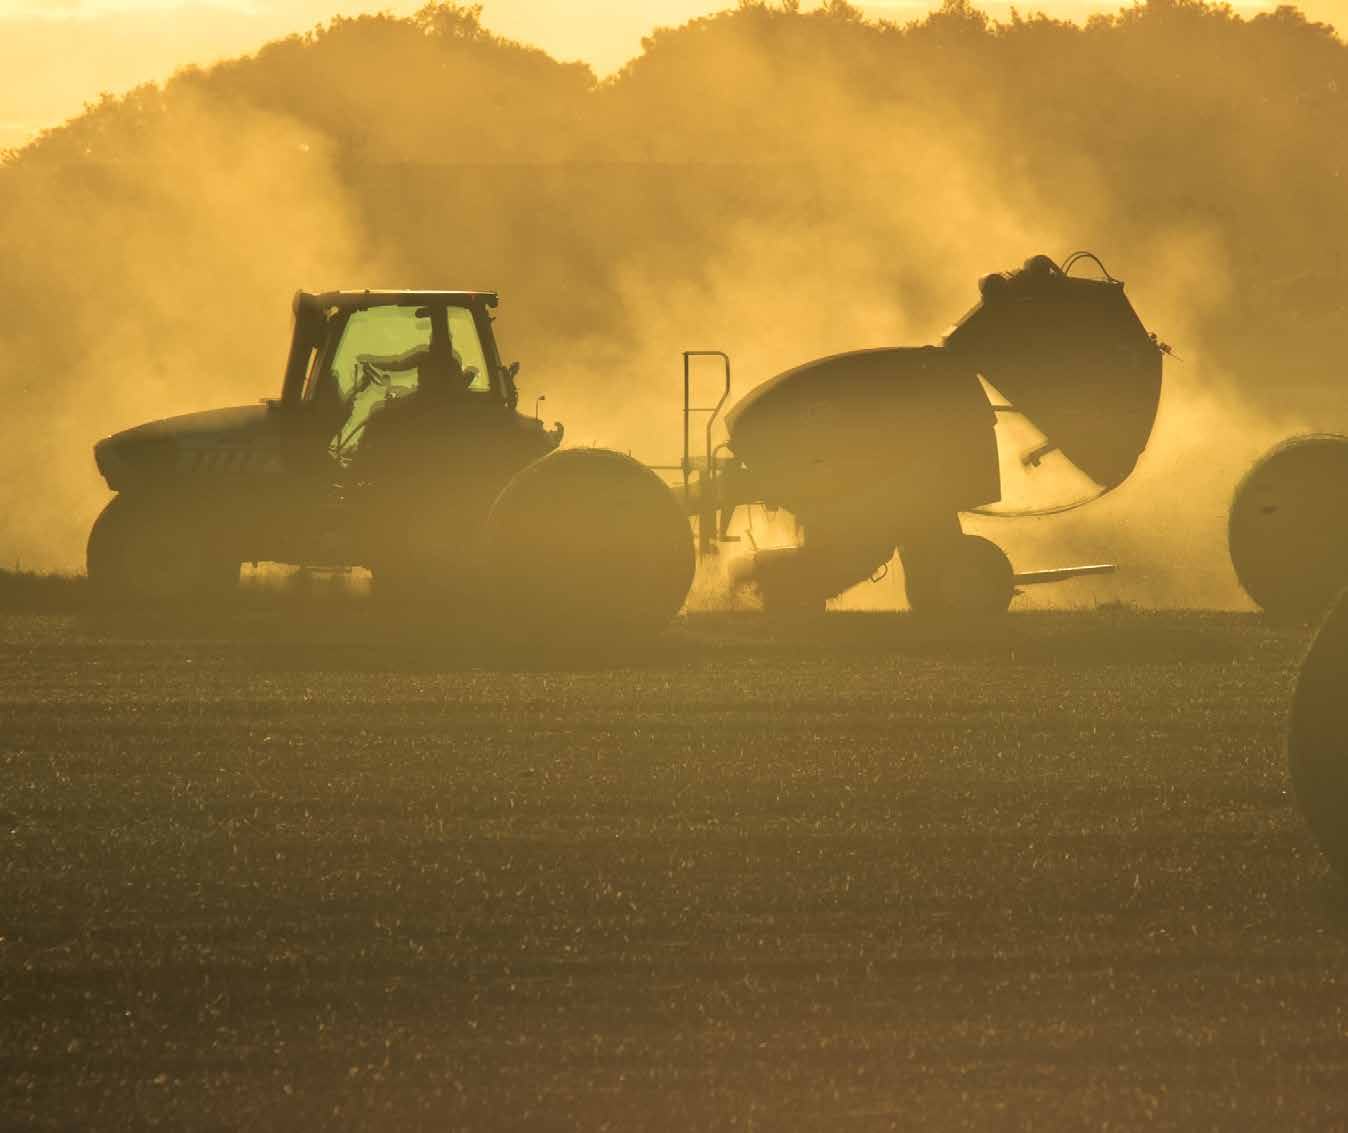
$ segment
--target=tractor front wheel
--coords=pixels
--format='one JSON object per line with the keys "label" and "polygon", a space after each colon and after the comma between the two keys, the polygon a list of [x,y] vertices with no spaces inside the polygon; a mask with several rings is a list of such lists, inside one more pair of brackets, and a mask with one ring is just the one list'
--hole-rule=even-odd
{"label": "tractor front wheel", "polygon": [[240,560],[224,551],[201,517],[210,510],[154,496],[120,494],[108,503],[93,525],[86,547],[86,566],[90,585],[98,602],[105,605],[131,604],[138,605],[221,599],[227,597],[238,585]]}

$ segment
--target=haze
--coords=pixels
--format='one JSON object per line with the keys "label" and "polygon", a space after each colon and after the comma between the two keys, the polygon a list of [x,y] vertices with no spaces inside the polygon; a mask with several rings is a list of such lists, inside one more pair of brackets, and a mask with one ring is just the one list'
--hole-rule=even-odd
{"label": "haze", "polygon": [[[729,350],[741,391],[802,360],[867,346],[932,344],[975,301],[980,274],[1089,246],[1124,279],[1144,324],[1177,348],[1152,444],[1124,491],[1054,522],[1000,525],[995,537],[1025,569],[1088,561],[1120,561],[1120,575],[1078,593],[1154,605],[1229,606],[1244,603],[1225,554],[1224,518],[1233,484],[1261,451],[1294,431],[1348,428],[1341,392],[1348,284],[1335,250],[1348,244],[1342,142],[1348,122],[1348,44],[1293,10],[1251,19],[1193,1],[1156,0],[1083,27],[1044,19],[994,25],[965,2],[896,30],[851,15],[752,5],[651,36],[636,63],[597,87],[591,68],[493,38],[461,7],[349,22],[98,106],[0,162],[1,384],[20,429],[0,455],[0,556],[31,569],[79,569],[89,528],[109,497],[89,455],[96,439],[151,419],[274,396],[295,289],[439,283],[500,289],[503,349],[521,364],[526,407],[539,394],[574,443],[613,446],[652,463],[670,463],[678,449],[677,359],[692,344]],[[1054,456],[1029,476],[1018,461],[1043,438],[1005,436],[1007,506],[1043,506],[1079,496]],[[901,598],[892,583],[865,587],[864,600],[893,607]],[[582,23],[612,36],[613,20]]]}
{"label": "haze", "polygon": [[[122,93],[142,83],[165,78],[181,66],[211,62],[250,51],[275,38],[308,29],[335,16],[379,10],[408,15],[420,6],[420,0],[223,0],[205,3],[170,0],[0,0],[0,149],[22,145],[39,130],[66,120],[103,92]],[[583,60],[602,75],[613,71],[640,52],[641,38],[657,26],[672,25],[732,5],[729,0],[521,0],[485,0],[483,24],[501,35],[541,47],[557,58]],[[936,6],[928,0],[885,0],[854,5],[871,16],[907,23]],[[1118,6],[1073,0],[1049,0],[1020,7],[1074,20]],[[1299,6],[1311,18],[1343,27],[1348,0],[1308,0]],[[980,5],[994,17],[1005,17],[1012,7],[1007,2]],[[1273,3],[1233,4],[1240,11],[1271,10]]]}

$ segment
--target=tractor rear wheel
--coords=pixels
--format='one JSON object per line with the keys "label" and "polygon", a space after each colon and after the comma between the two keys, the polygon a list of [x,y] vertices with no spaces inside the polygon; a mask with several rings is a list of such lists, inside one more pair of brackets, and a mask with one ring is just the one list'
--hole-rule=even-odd
{"label": "tractor rear wheel", "polygon": [[511,480],[493,503],[486,525],[485,562],[494,588],[502,595],[497,623],[506,635],[517,640],[586,645],[643,637],[658,632],[678,613],[691,587],[695,566],[691,528],[672,491],[657,474],[625,454],[593,447],[556,451],[526,467]]}
{"label": "tractor rear wheel", "polygon": [[981,536],[960,534],[956,537],[908,544],[901,550],[908,604],[916,616],[954,620],[993,618],[1006,613],[1014,594],[1014,572],[1009,560],[1000,547]]}
{"label": "tractor rear wheel", "polygon": [[154,604],[223,599],[238,587],[240,560],[228,554],[206,527],[201,507],[193,508],[182,502],[157,496],[120,494],[108,503],[91,528],[86,549],[86,570],[95,597],[101,604]]}

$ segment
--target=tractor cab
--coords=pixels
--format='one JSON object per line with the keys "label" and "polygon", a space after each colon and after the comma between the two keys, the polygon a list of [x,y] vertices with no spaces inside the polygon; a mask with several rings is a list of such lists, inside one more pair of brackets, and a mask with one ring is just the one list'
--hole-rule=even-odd
{"label": "tractor cab", "polygon": [[[492,502],[516,472],[557,448],[563,432],[517,413],[516,366],[501,363],[491,325],[495,293],[448,291],[337,291],[318,294],[297,292],[281,397],[254,404],[156,420],[105,438],[95,445],[95,460],[109,487],[118,493],[90,534],[89,572],[110,592],[189,592],[213,580],[232,587],[243,561],[370,567],[384,577],[428,573],[441,567],[450,546],[477,538]],[[159,564],[176,562],[170,587]],[[200,570],[190,563],[183,547],[201,558]]]}
{"label": "tractor cab", "polygon": [[441,423],[471,422],[473,428],[519,422],[513,411],[519,397],[513,380],[518,366],[503,367],[496,348],[489,311],[497,304],[496,294],[485,292],[360,291],[314,295],[300,291],[294,300],[295,323],[280,407],[300,411],[309,428],[302,429],[342,471],[360,467],[359,456],[377,434],[408,431],[410,422],[432,417]]}

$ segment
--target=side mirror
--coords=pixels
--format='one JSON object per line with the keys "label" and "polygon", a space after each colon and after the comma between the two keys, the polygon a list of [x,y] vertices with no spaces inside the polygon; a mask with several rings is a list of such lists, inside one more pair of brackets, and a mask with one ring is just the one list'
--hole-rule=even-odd
{"label": "side mirror", "polygon": [[504,381],[508,407],[514,412],[518,404],[519,394],[515,379],[520,371],[520,364],[517,360],[504,368]]}

